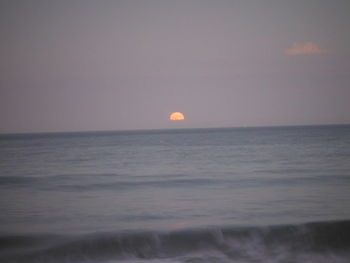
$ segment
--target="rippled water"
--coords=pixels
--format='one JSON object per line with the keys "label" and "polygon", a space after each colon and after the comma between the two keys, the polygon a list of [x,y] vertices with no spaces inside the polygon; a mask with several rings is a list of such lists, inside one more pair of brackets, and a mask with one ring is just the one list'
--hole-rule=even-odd
{"label": "rippled water", "polygon": [[[92,248],[111,245],[115,252],[100,252],[104,261],[125,260],[157,260],[173,262],[211,262],[201,249],[199,255],[187,258],[180,255],[194,254],[199,248],[166,254],[163,249],[156,249],[156,242],[146,239],[151,236],[166,240],[165,233],[181,233],[188,238],[191,231],[212,231],[219,228],[225,249],[210,240],[211,233],[198,238],[208,245],[221,259],[230,262],[249,262],[255,258],[243,253],[247,249],[242,247],[242,257],[237,256],[237,244],[263,244],[265,254],[276,253],[266,248],[272,235],[254,234],[246,237],[241,243],[224,229],[269,229],[279,225],[300,229],[308,222],[330,222],[350,219],[350,126],[312,126],[306,127],[242,128],[105,132],[5,135],[0,135],[0,231],[1,235],[0,246],[9,259],[13,251],[21,250],[21,255],[33,250],[37,251],[32,262],[52,262],[43,256],[43,237],[51,241],[45,243],[64,254],[71,255],[68,262],[83,262],[76,254],[76,245],[72,245],[71,238],[75,239],[80,248],[85,248],[87,240],[93,235]],[[115,241],[117,237],[124,240],[133,239],[131,248]],[[38,248],[30,248],[23,240],[38,240]],[[151,253],[142,252],[144,244],[148,244]],[[286,243],[283,249],[300,249]],[[229,250],[235,251],[236,258],[227,254]],[[85,258],[100,258],[86,253]],[[133,233],[144,238],[129,237]],[[56,257],[47,252],[51,261]],[[73,248],[66,250],[61,248],[68,246]],[[131,256],[120,257],[123,253]],[[272,257],[277,263],[278,257]],[[150,234],[142,236],[145,231]]]}

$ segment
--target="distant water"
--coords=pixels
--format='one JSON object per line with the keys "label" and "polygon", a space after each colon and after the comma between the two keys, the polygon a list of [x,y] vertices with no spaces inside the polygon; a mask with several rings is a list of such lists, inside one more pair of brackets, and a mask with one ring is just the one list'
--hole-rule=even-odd
{"label": "distant water", "polygon": [[240,128],[136,131],[0,135],[0,263],[63,263],[164,262],[291,262],[350,262],[350,125],[331,126]]}

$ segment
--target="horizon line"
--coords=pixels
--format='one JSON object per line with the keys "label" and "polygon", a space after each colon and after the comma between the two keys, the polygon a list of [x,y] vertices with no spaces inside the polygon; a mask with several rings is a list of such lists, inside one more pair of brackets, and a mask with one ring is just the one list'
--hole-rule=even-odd
{"label": "horizon line", "polygon": [[309,127],[316,126],[314,127],[329,126],[346,126],[350,125],[350,123],[336,123],[332,124],[299,124],[277,125],[251,125],[229,126],[205,127],[195,127],[189,128],[191,127],[171,128],[154,128],[118,129],[94,130],[71,130],[73,131],[68,130],[64,131],[65,130],[59,131],[45,131],[11,132],[0,132],[0,136],[13,135],[30,135],[57,134],[61,134],[84,133],[97,133],[130,132],[140,132],[144,131],[146,132],[159,131],[182,130],[191,130],[214,129],[234,129],[257,128],[272,128],[295,127]]}

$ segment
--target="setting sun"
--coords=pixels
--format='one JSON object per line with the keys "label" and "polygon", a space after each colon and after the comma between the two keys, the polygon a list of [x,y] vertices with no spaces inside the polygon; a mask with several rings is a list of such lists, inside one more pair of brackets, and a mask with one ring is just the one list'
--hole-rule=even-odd
{"label": "setting sun", "polygon": [[179,112],[174,112],[170,114],[169,119],[172,120],[177,121],[186,119],[185,118],[185,117],[183,113]]}

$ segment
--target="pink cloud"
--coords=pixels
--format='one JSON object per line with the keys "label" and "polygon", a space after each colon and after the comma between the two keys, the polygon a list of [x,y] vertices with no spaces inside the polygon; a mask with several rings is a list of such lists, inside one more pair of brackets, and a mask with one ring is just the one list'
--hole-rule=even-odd
{"label": "pink cloud", "polygon": [[331,52],[329,50],[320,48],[317,44],[311,42],[307,42],[303,44],[294,43],[291,48],[289,48],[285,51],[287,55],[297,55],[316,54],[322,54]]}

